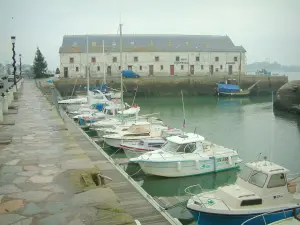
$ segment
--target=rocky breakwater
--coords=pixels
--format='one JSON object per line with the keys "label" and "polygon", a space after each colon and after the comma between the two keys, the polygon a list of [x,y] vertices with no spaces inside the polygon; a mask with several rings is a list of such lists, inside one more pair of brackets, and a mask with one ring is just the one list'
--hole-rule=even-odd
{"label": "rocky breakwater", "polygon": [[[243,75],[240,78],[234,75],[230,76],[221,76],[213,75],[211,76],[158,76],[142,77],[138,79],[130,79],[128,78],[123,80],[124,85],[125,95],[132,96],[136,88],[138,87],[139,96],[175,96],[180,95],[181,89],[187,95],[191,96],[206,95],[213,95],[215,86],[217,82],[225,80],[229,78],[233,79],[240,80],[240,87],[245,90],[258,81],[260,81],[252,90],[252,94],[256,95],[259,94],[271,93],[272,91],[276,91],[284,84],[288,82],[288,78],[285,76],[265,76]],[[71,95],[71,94],[75,95],[86,90],[86,79],[82,78],[63,78],[54,82],[57,89],[58,89],[62,96]],[[120,89],[120,77],[107,77],[107,83],[111,88]],[[103,78],[91,78],[90,83],[91,87],[99,86],[103,83]]]}
{"label": "rocky breakwater", "polygon": [[274,102],[274,108],[278,110],[291,112],[292,113],[300,114],[300,80],[296,80],[287,83],[280,88],[277,92],[275,101]]}

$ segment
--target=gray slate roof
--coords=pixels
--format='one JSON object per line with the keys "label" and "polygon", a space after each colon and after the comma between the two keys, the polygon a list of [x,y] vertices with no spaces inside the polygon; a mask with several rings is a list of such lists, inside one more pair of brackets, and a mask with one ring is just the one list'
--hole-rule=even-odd
{"label": "gray slate roof", "polygon": [[[128,35],[124,34],[122,39],[123,41],[123,51],[126,52],[197,52],[201,51],[212,52],[247,52],[242,46],[235,46],[228,36],[206,35]],[[105,51],[110,52],[119,52],[120,40],[119,35],[88,35],[89,52],[102,52],[102,39],[105,43]],[[86,52],[86,35],[64,35],[62,45],[59,51],[61,53]]]}

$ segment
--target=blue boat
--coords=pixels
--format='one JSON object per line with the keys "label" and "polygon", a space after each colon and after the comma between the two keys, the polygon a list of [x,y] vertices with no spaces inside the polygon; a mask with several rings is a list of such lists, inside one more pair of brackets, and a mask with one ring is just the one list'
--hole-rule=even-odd
{"label": "blue boat", "polygon": [[[241,171],[235,184],[224,186],[212,191],[200,193],[191,197],[187,203],[187,207],[192,214],[199,225],[213,225],[217,224],[228,225],[240,225],[246,221],[256,216],[272,211],[273,213],[268,214],[263,217],[258,217],[256,220],[248,221],[247,225],[265,225],[265,221],[269,223],[277,221],[288,217],[292,217],[295,213],[299,214],[300,210],[299,206],[300,202],[300,176],[289,178],[287,174],[289,172],[286,168],[265,160],[247,163],[242,171]],[[200,185],[187,187],[186,192],[190,194],[194,193],[193,188],[198,187],[202,190]]]}
{"label": "blue boat", "polygon": [[239,85],[237,84],[236,83],[235,79],[227,79],[225,83],[224,82],[220,82],[216,84],[218,86],[215,88],[215,92],[217,96],[225,96],[236,97],[234,96],[240,97],[249,96],[252,88],[260,81],[257,82],[246,90],[241,89]]}

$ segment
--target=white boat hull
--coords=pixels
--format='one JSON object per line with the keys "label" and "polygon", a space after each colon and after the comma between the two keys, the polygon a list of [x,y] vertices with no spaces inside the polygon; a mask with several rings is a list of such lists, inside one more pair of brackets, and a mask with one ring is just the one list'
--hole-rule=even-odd
{"label": "white boat hull", "polygon": [[120,148],[121,140],[121,139],[108,138],[104,138],[104,142],[108,145],[112,147],[119,148]]}
{"label": "white boat hull", "polygon": [[219,165],[217,164],[215,169],[215,161],[213,158],[208,160],[200,161],[202,160],[177,161],[172,161],[158,162],[154,162],[145,160],[145,161],[138,162],[143,171],[147,174],[165,177],[180,177],[197,175],[214,172],[220,172],[226,170],[238,168],[240,161],[236,162],[237,157],[232,157],[232,164],[227,164]]}
{"label": "white boat hull", "polygon": [[139,150],[139,151],[128,148],[122,146],[123,149],[127,157],[127,158],[131,159],[129,158],[134,158],[139,156],[147,152],[150,152],[146,150]]}

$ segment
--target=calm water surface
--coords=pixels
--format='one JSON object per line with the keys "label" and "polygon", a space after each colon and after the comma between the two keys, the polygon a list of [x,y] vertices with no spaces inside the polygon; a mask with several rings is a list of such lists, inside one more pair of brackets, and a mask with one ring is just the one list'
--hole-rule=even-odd
{"label": "calm water surface", "polygon": [[[241,158],[246,162],[258,159],[259,155],[266,156],[273,161],[287,168],[293,173],[300,173],[300,117],[295,116],[283,113],[273,113],[272,102],[271,97],[237,98],[230,99],[226,98],[206,97],[184,97],[186,121],[185,131],[193,133],[196,128],[196,132],[202,135],[207,139],[221,145],[238,150]],[[146,176],[142,173],[137,173],[134,177],[147,192],[153,196],[175,196],[184,195],[184,189],[190,185],[199,184],[205,189],[214,189],[221,185],[228,183],[233,183],[236,179],[236,175],[237,171],[227,171],[222,173],[180,178],[164,178],[152,176]],[[176,97],[172,98],[137,98],[136,102],[141,108],[141,114],[160,113],[159,117],[166,123],[178,128],[182,128],[183,122],[183,112],[182,108],[181,97]],[[170,211],[174,216],[179,217],[184,224],[195,224],[187,211],[180,207]],[[127,167],[128,174],[134,174],[140,169],[136,166]],[[117,157],[123,157],[121,152]],[[129,103],[133,100],[127,99]]]}
{"label": "calm water surface", "polygon": [[[185,132],[196,132],[213,142],[237,150],[243,160],[243,163],[258,159],[259,155],[264,156],[273,161],[287,168],[293,173],[300,173],[300,117],[284,113],[273,112],[271,95],[267,97],[233,98],[234,99],[210,97],[184,97],[186,124]],[[214,189],[221,185],[232,183],[236,180],[237,170],[228,171],[215,174],[209,174],[197,176],[178,178],[165,178],[144,175],[138,166],[129,166],[126,171],[129,174],[152,196],[176,196],[185,195],[184,191],[186,187],[200,183],[204,190]],[[165,123],[176,128],[182,128],[183,122],[183,113],[181,96],[171,98],[137,98],[136,102],[141,108],[141,114],[159,113],[158,117],[162,119]],[[173,216],[179,218],[182,223],[192,225],[196,224],[190,214],[183,206],[168,210]],[[300,79],[300,73],[288,73],[289,80],[293,80]],[[114,156],[118,158],[122,157],[126,157],[123,153],[117,152]],[[109,154],[115,153],[115,150],[105,148]],[[132,99],[125,99],[128,103],[132,103]]]}

